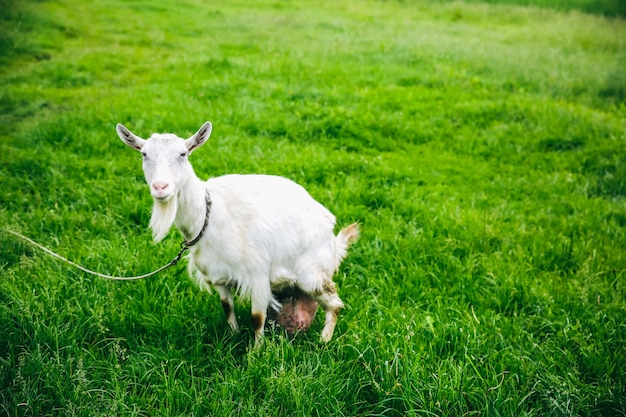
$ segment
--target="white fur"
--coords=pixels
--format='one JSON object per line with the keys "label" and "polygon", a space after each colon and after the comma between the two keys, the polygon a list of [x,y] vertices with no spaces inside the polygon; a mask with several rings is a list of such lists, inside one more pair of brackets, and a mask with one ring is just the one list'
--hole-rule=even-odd
{"label": "white fur", "polygon": [[323,206],[312,198],[304,188],[283,177],[264,175],[227,175],[203,181],[196,176],[188,160],[189,153],[204,143],[210,135],[212,125],[207,121],[196,134],[185,140],[170,134],[154,134],[148,141],[137,137],[121,125],[117,126],[118,135],[128,145],[144,154],[143,170],[154,200],[154,207],[150,225],[156,242],[165,237],[174,223],[186,240],[192,239],[201,231],[206,211],[205,196],[207,189],[213,202],[208,227],[201,240],[190,249],[189,270],[201,288],[217,288],[231,327],[237,329],[237,322],[234,314],[232,288],[252,300],[252,315],[259,325],[255,330],[257,341],[262,337],[264,320],[268,306],[280,308],[271,291],[294,285],[313,297],[326,310],[326,323],[322,332],[322,339],[327,342],[332,336],[338,312],[343,306],[331,278],[346,255],[349,244],[358,238],[358,227],[355,223],[334,236],[335,217]]}

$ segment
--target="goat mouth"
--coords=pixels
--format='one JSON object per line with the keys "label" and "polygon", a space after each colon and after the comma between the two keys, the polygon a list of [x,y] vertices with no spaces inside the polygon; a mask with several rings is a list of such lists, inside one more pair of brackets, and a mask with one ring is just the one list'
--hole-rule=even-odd
{"label": "goat mouth", "polygon": [[168,201],[172,198],[173,194],[174,193],[166,193],[168,194],[162,193],[158,193],[154,192],[156,193],[152,193],[153,198],[158,201],[164,203]]}

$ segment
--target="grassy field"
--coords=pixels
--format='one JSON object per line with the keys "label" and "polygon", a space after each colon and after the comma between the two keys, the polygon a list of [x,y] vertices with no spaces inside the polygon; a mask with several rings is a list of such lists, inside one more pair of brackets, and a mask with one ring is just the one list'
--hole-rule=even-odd
{"label": "grassy field", "polygon": [[[574,10],[598,14],[608,16],[626,16],[626,1],[622,0],[465,0],[465,2],[470,3],[505,4],[513,5],[532,6],[543,7],[556,10],[565,11],[570,11]],[[456,0],[433,0],[430,2],[444,2],[449,3]]]}
{"label": "grassy field", "polygon": [[231,335],[216,294],[197,291],[182,264],[144,282],[112,282],[82,274],[0,230],[0,416],[375,416],[626,416],[626,22],[619,17],[624,3],[615,2],[503,1],[499,2],[395,1],[146,1],[0,0],[0,229],[18,230],[81,264],[104,273],[133,275],[156,269],[176,255],[180,238],[173,230],[163,244],[153,245],[148,225],[152,203],[137,156],[118,140],[114,127],[119,121],[141,136],[165,130],[189,137],[207,119],[214,123],[211,141],[191,157],[197,174],[204,178],[229,173],[270,173],[298,181],[337,215],[340,226],[359,220],[363,233],[336,278],[345,306],[332,342],[320,345],[321,314],[309,332],[290,340],[279,332],[268,332],[264,347],[254,350],[248,300],[236,300],[242,332]]}

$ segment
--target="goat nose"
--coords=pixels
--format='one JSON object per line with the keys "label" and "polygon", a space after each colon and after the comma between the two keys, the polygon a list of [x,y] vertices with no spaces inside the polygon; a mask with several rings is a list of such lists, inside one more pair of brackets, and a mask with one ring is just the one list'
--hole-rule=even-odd
{"label": "goat nose", "polygon": [[151,184],[154,190],[159,192],[164,190],[168,188],[169,186],[169,184],[165,182],[155,182]]}

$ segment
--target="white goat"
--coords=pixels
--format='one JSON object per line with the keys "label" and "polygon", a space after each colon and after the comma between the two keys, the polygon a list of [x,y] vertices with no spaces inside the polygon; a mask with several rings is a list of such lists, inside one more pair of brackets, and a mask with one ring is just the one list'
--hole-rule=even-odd
{"label": "white goat", "polygon": [[[207,121],[193,136],[184,140],[172,134],[154,134],[147,140],[138,137],[119,123],[116,128],[119,137],[130,147],[142,153],[144,174],[154,200],[154,207],[150,223],[155,241],[163,240],[174,223],[187,241],[201,234],[200,240],[190,248],[189,271],[201,288],[214,287],[218,292],[230,327],[235,331],[239,327],[234,313],[233,288],[242,296],[251,298],[251,310],[256,342],[262,340],[267,308],[281,308],[271,292],[294,286],[313,297],[325,310],[325,324],[321,334],[322,341],[328,342],[333,334],[339,312],[343,305],[332,278],[346,254],[348,246],[359,236],[358,224],[354,223],[334,235],[335,217],[323,206],[312,198],[303,187],[285,178],[266,175],[227,175],[203,181],[196,176],[188,159],[190,153],[203,144],[210,136],[212,125]],[[211,210],[207,229],[202,233],[205,214]],[[206,200],[207,192],[212,202],[211,208]]]}

